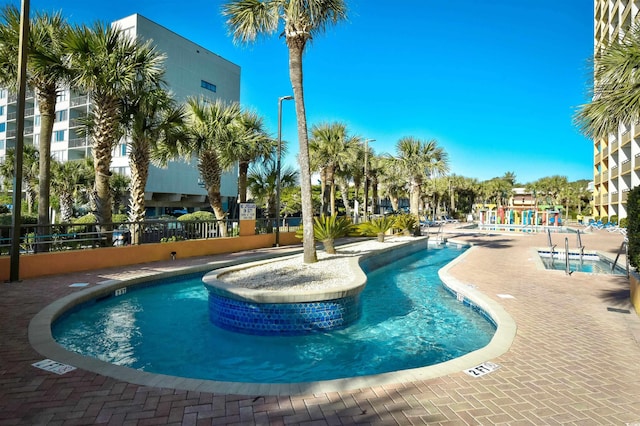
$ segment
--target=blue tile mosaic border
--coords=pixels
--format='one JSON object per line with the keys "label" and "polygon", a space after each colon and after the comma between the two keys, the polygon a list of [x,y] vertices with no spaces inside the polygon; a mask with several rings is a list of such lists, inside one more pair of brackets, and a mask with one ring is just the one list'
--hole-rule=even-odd
{"label": "blue tile mosaic border", "polygon": [[344,298],[316,302],[294,303],[254,303],[228,298],[209,292],[209,316],[212,323],[227,330],[249,334],[262,335],[298,335],[342,329],[360,319],[361,307],[359,295],[348,296]]}
{"label": "blue tile mosaic border", "polygon": [[491,315],[487,312],[481,307],[470,300],[461,293],[456,292],[456,291],[444,284],[443,285],[444,289],[448,292],[465,306],[470,308],[482,316],[486,320],[496,328],[497,328],[497,324]]}

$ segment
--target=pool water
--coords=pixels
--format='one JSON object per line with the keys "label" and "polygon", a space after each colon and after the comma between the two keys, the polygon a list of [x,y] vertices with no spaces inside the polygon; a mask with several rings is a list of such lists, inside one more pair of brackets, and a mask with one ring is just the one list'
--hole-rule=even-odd
{"label": "pool water", "polygon": [[455,246],[446,246],[436,249],[430,248],[368,273],[368,283],[362,294],[363,313],[359,321],[350,327],[337,331],[300,336],[279,337],[247,335],[223,330],[209,323],[207,304],[207,291],[201,281],[202,273],[157,282],[163,284],[128,290],[126,294],[82,306],[63,316],[52,327],[53,337],[63,346],[69,350],[116,364],[150,372],[193,378],[221,381],[267,383],[288,383],[317,381],[376,374],[431,365],[449,360],[486,346],[495,332],[495,326],[478,313],[458,301],[442,285],[436,272],[464,250]]}
{"label": "pool water", "polygon": [[[615,275],[626,275],[626,269],[619,263],[612,269],[613,262],[601,257],[596,254],[585,254],[581,257],[579,253],[574,253],[569,251],[569,270],[572,272],[578,272],[598,274]],[[548,251],[537,251],[546,269],[566,271],[566,261],[564,256],[564,252],[560,253],[553,251],[553,258]]]}

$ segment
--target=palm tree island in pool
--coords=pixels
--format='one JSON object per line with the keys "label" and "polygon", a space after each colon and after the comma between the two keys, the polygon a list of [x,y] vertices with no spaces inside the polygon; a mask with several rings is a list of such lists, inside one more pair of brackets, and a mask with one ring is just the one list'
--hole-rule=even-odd
{"label": "palm tree island in pool", "polygon": [[342,0],[244,0],[229,2],[223,6],[223,15],[227,17],[227,24],[235,41],[242,43],[254,42],[261,35],[271,35],[279,31],[281,20],[284,27],[284,34],[289,53],[289,72],[295,101],[299,143],[299,157],[302,200],[304,263],[312,263],[317,261],[313,231],[313,214],[308,137],[303,86],[302,57],[306,45],[309,40],[325,31],[328,26],[346,19],[346,3]]}

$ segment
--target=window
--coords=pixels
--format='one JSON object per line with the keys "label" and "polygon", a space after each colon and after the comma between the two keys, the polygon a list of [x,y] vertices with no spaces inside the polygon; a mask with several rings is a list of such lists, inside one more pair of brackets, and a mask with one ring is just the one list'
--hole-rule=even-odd
{"label": "window", "polygon": [[5,89],[0,89],[0,99],[3,99],[7,97],[7,90]]}
{"label": "window", "polygon": [[40,124],[40,115],[35,115],[34,118],[34,124],[35,126],[39,126]]}
{"label": "window", "polygon": [[4,139],[0,139],[0,150],[6,149],[5,148],[5,141]]}
{"label": "window", "polygon": [[0,123],[0,132],[5,132],[6,130],[6,123]]}
{"label": "window", "polygon": [[57,130],[59,131],[55,131],[53,136],[54,142],[63,142],[65,139],[65,130]]}
{"label": "window", "polygon": [[67,110],[60,110],[62,111],[57,111],[55,114],[55,121],[58,122],[66,121],[67,119]]}
{"label": "window", "polygon": [[4,106],[0,106],[0,116],[4,115],[5,108]]}
{"label": "window", "polygon": [[211,91],[214,92],[216,92],[216,85],[213,84],[203,80],[201,80],[201,87]]}
{"label": "window", "polygon": [[66,90],[62,90],[62,91],[58,93],[56,100],[57,102],[66,101],[67,99],[67,94]]}

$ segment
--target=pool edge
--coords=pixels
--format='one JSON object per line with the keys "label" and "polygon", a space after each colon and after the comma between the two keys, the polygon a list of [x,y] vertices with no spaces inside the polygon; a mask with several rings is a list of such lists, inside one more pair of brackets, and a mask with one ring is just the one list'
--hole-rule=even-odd
{"label": "pool edge", "polygon": [[[288,383],[284,384],[228,382],[186,378],[146,372],[113,364],[66,350],[53,339],[51,332],[51,324],[79,298],[90,298],[95,294],[106,293],[122,285],[123,282],[142,281],[150,277],[141,277],[130,280],[113,280],[94,287],[70,294],[49,304],[31,319],[28,329],[28,336],[31,346],[39,353],[53,360],[115,379],[144,386],[225,394],[252,395],[304,395],[321,392],[332,392],[359,389],[367,387],[432,379],[459,372],[495,358],[507,352],[515,338],[516,328],[515,322],[502,306],[468,284],[462,283],[450,274],[449,270],[461,261],[477,247],[472,246],[438,271],[440,278],[446,286],[463,295],[483,309],[497,324],[497,331],[487,346],[457,358],[435,365],[373,375],[314,382]],[[182,268],[167,272],[153,275],[153,279],[168,275],[174,275],[200,271],[207,268],[216,269],[220,267],[209,264]],[[453,244],[469,245],[468,243],[449,240]]]}

